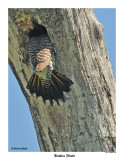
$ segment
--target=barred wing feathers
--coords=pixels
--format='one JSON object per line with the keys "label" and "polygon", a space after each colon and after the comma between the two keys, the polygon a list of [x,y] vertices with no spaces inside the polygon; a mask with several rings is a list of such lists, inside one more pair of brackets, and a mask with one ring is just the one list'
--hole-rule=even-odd
{"label": "barred wing feathers", "polygon": [[41,51],[37,53],[37,59],[38,63],[35,69],[38,73],[39,72],[43,70],[46,66],[50,64],[51,58],[51,53],[49,49],[42,49]]}

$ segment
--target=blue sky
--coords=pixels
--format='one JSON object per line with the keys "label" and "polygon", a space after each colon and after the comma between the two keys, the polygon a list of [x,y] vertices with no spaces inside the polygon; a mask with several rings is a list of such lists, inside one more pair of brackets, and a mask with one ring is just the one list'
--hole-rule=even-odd
{"label": "blue sky", "polygon": [[19,150],[15,150],[11,149],[12,147],[23,148],[23,147],[28,149],[27,150],[23,150],[23,152],[26,151],[41,151],[39,150],[39,146],[38,144],[35,130],[32,118],[30,113],[28,104],[24,96],[16,79],[10,67],[9,68],[9,96],[8,94],[9,100],[9,109],[8,107],[9,115],[8,119],[9,121],[9,137],[8,135],[9,141],[8,150],[11,151],[22,151],[21,149]]}
{"label": "blue sky", "polygon": [[[35,152],[39,152],[40,150],[33,122],[30,112],[29,107],[17,81],[10,67],[8,67],[8,73],[9,77],[8,82],[8,88],[9,90],[8,95],[9,99],[8,114],[8,130],[9,128],[8,136],[9,140],[8,145],[8,150],[14,152],[18,151]],[[99,21],[104,27],[104,37],[106,45],[110,59],[112,66],[114,77],[116,81],[116,22],[115,18],[116,14],[116,10],[114,9],[94,9],[96,16]],[[18,148],[28,148],[25,150],[17,150],[11,149],[15,147]]]}
{"label": "blue sky", "polygon": [[106,45],[110,60],[112,67],[114,78],[116,82],[116,10],[114,9],[94,9],[95,14],[98,20],[104,27],[104,38]]}

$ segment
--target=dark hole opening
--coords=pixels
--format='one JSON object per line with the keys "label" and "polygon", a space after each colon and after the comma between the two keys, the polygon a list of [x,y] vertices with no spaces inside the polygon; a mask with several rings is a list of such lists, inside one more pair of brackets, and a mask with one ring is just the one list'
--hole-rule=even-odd
{"label": "dark hole opening", "polygon": [[31,28],[28,35],[31,39],[31,37],[35,37],[39,36],[43,34],[47,34],[47,32],[46,28],[42,25],[39,24],[35,22],[33,22],[33,24],[34,28],[32,30]]}

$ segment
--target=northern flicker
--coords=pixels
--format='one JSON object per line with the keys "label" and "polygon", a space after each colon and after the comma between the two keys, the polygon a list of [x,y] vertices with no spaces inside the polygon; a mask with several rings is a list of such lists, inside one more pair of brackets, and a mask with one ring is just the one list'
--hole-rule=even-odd
{"label": "northern flicker", "polygon": [[65,100],[63,93],[64,92],[68,92],[70,91],[70,87],[73,83],[71,80],[64,75],[58,72],[54,69],[55,61],[55,57],[54,59],[55,53],[54,48],[52,43],[51,42],[46,30],[43,26],[38,25],[36,26],[35,26],[33,30],[30,30],[29,35],[30,40],[29,45],[29,53],[30,61],[32,66],[33,74],[30,79],[27,85],[27,87],[30,91],[31,94],[36,93],[37,96],[41,96],[42,97],[44,101],[49,100],[52,106],[52,101],[54,100],[58,103],[59,103],[59,99]]}

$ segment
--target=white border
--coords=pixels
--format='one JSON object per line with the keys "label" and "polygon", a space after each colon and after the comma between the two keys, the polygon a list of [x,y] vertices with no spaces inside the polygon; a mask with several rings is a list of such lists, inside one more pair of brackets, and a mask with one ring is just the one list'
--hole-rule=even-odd
{"label": "white border", "polygon": [[[1,101],[0,102],[0,142],[0,152],[1,152],[0,156],[5,159],[11,159],[13,160],[18,158],[19,160],[26,159],[60,159],[65,159],[63,158],[54,158],[54,153],[50,152],[50,153],[46,152],[38,153],[16,153],[8,152],[8,109],[8,100],[7,102],[8,96],[7,92],[8,88],[8,36],[7,31],[8,33],[8,8],[29,8],[27,7],[33,8],[37,8],[40,6],[41,8],[46,7],[50,8],[51,6],[55,8],[59,7],[63,8],[71,8],[75,7],[84,8],[117,8],[116,12],[117,14],[117,50],[116,54],[117,60],[117,72],[116,76],[117,82],[117,133],[117,153],[91,153],[87,152],[83,153],[78,152],[74,152],[72,153],[76,155],[76,158],[69,158],[72,159],[93,159],[97,160],[98,159],[103,160],[101,159],[110,160],[118,160],[123,159],[124,155],[123,153],[124,133],[124,129],[123,125],[124,121],[124,103],[123,99],[124,95],[123,90],[124,78],[123,73],[124,75],[124,61],[124,52],[123,50],[124,42],[123,38],[124,34],[124,23],[123,18],[124,14],[123,3],[120,2],[122,1],[111,1],[113,0],[96,1],[94,0],[89,2],[88,0],[84,1],[80,1],[80,2],[76,0],[75,4],[71,1],[67,2],[67,0],[65,1],[52,1],[48,2],[48,0],[44,6],[44,4],[41,0],[38,2],[35,0],[35,4],[30,1],[24,1],[20,0],[22,1],[10,1],[6,2],[6,1],[2,2],[3,8],[1,5],[0,16],[1,21],[0,24],[1,24],[0,31],[1,39],[0,37],[1,47],[2,49],[0,53],[1,57],[0,66],[1,71],[0,76],[0,85],[1,83],[0,97]],[[57,154],[66,154],[66,152],[60,152]],[[100,6],[99,4],[100,1]],[[55,4],[60,4],[58,5]],[[65,6],[66,3],[67,5]]]}

